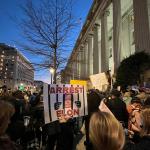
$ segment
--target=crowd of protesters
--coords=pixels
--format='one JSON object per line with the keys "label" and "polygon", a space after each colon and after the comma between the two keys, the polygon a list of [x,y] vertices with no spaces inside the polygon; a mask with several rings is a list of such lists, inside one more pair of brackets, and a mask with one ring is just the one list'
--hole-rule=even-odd
{"label": "crowd of protesters", "polygon": [[135,90],[129,89],[119,91],[116,89],[114,89],[108,94],[98,92],[98,90],[90,90],[90,93],[88,95],[88,115],[85,119],[85,123],[84,128],[85,130],[82,129],[84,136],[80,141],[77,147],[78,150],[82,150],[86,149],[91,150],[143,150],[149,150],[150,144],[150,97],[149,93],[143,89]]}
{"label": "crowd of protesters", "polygon": [[63,117],[58,121],[53,122],[45,125],[44,120],[44,112],[42,95],[43,93],[42,88],[39,93],[24,92],[20,91],[9,92],[4,88],[0,96],[0,150],[69,150],[73,150],[74,141],[78,134],[82,134],[82,138],[75,144],[76,150],[144,150],[148,150],[150,146],[150,96],[148,92],[143,89],[138,89],[134,90],[129,88],[119,91],[116,89],[111,90],[110,92],[104,93],[94,89],[88,91],[87,97],[88,105],[88,116],[83,117],[83,125],[80,131],[79,126],[76,118],[65,118]]}

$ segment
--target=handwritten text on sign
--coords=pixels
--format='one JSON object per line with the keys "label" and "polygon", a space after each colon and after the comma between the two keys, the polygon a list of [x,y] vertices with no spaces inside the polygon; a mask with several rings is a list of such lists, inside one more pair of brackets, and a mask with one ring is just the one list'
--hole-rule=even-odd
{"label": "handwritten text on sign", "polygon": [[70,118],[71,117],[75,117],[87,115],[87,99],[86,90],[84,86],[80,85],[61,84],[60,85],[54,84],[52,85],[44,84],[44,107],[45,119],[45,123],[50,123],[48,122],[54,121],[59,119],[63,116]]}

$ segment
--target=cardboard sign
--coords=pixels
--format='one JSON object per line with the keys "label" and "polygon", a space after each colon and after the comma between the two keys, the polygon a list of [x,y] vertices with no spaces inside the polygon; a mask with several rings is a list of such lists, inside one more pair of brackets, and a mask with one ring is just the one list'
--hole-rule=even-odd
{"label": "cardboard sign", "polygon": [[90,76],[90,79],[92,83],[93,87],[94,88],[99,89],[101,91],[106,91],[108,84],[109,86],[108,80],[105,73],[98,73],[100,74],[95,74]]}
{"label": "cardboard sign", "polygon": [[67,117],[65,118],[69,118],[87,115],[87,96],[85,87],[82,85],[61,84],[53,84],[49,85],[45,83],[44,86],[44,98],[43,96],[44,102],[44,109],[45,119],[45,123],[49,123],[53,121],[55,121],[59,119],[63,116]]}

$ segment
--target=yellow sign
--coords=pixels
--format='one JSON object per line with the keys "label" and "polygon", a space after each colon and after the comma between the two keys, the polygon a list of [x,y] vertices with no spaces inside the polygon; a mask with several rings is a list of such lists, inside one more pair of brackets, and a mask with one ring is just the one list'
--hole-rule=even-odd
{"label": "yellow sign", "polygon": [[70,84],[74,84],[79,85],[87,86],[87,81],[83,80],[70,80]]}

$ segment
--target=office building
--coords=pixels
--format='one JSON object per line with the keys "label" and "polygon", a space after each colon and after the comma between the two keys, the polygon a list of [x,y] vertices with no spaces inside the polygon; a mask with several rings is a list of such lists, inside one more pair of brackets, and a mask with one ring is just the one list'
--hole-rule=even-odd
{"label": "office building", "polygon": [[15,48],[11,46],[9,46],[5,44],[1,43],[0,46],[0,87],[1,87],[5,85],[10,89],[15,90],[19,88],[20,88],[23,90],[31,90],[29,89],[33,86],[34,76],[34,69],[32,65],[29,60]]}

